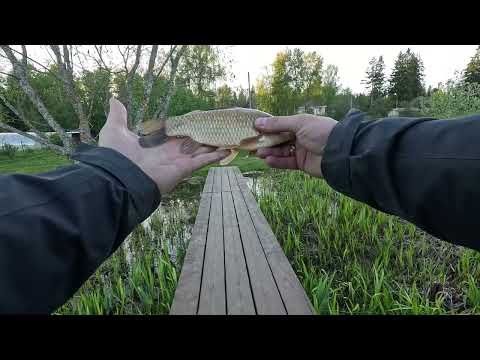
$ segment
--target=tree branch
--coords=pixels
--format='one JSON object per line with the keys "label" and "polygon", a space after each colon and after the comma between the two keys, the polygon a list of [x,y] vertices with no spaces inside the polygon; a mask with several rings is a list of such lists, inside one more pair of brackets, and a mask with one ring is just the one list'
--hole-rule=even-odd
{"label": "tree branch", "polygon": [[20,130],[14,127],[4,123],[0,121],[0,128],[19,134],[34,141],[42,144],[51,149],[61,153],[62,154],[66,155],[68,151],[64,148],[60,146],[53,144],[46,140],[42,138],[37,137]]}
{"label": "tree branch", "polygon": [[19,84],[23,91],[28,97],[51,128],[58,133],[64,143],[66,151],[69,152],[72,150],[72,144],[71,140],[60,125],[56,122],[45,106],[42,100],[30,84],[28,80],[26,69],[23,66],[14,55],[9,46],[5,45],[0,45],[12,64],[14,73],[19,79]]}
{"label": "tree branch", "polygon": [[133,124],[134,127],[138,126],[143,120],[146,108],[147,108],[150,98],[151,91],[153,86],[154,79],[153,70],[155,65],[158,49],[158,45],[153,45],[151,51],[148,68],[146,73],[144,77],[144,95]]}

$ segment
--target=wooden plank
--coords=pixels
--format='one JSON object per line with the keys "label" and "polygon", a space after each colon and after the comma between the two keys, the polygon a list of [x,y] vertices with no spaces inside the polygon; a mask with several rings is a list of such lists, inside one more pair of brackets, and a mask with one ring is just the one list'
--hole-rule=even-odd
{"label": "wooden plank", "polygon": [[234,173],[237,179],[237,183],[239,187],[242,191],[247,190],[249,190],[247,183],[247,178],[243,176],[238,167],[237,167],[235,168],[234,169]]}
{"label": "wooden plank", "polygon": [[222,192],[229,191],[230,191],[230,184],[228,174],[228,168],[221,168],[220,170],[219,168],[221,175],[221,182]]}
{"label": "wooden plank", "polygon": [[217,192],[221,192],[222,188],[220,187],[222,186],[221,183],[222,178],[221,175],[221,169],[219,168],[211,168],[213,169],[209,170],[213,172],[213,185],[212,192],[216,193]]}
{"label": "wooden plank", "polygon": [[233,198],[242,240],[248,272],[250,277],[251,284],[254,300],[256,306],[257,314],[261,315],[272,314],[287,314],[282,301],[266,258],[257,235],[242,194],[240,191],[232,191]]}
{"label": "wooden plank", "polygon": [[288,314],[293,315],[307,315],[314,314],[313,307],[296,275],[268,223],[255,200],[251,192],[243,190],[242,192],[256,230],[277,285]]}
{"label": "wooden plank", "polygon": [[[224,246],[223,237],[222,204],[221,193],[212,192],[211,208],[208,229],[203,272],[202,279],[198,314],[209,314],[226,315],[225,278]],[[214,179],[216,180],[217,176]]]}
{"label": "wooden plank", "polygon": [[200,290],[204,259],[204,253],[206,241],[209,218],[211,203],[211,193],[202,193],[199,208],[192,234],[185,257],[170,313],[173,315],[195,315],[197,312]]}
{"label": "wooden plank", "polygon": [[225,254],[226,289],[227,305],[227,315],[256,315],[244,253],[232,196],[230,192],[222,193],[223,210]]}
{"label": "wooden plank", "polygon": [[204,187],[203,192],[212,192],[212,191],[214,172],[213,168],[211,168],[208,173],[207,178],[206,178]]}
{"label": "wooden plank", "polygon": [[235,171],[233,167],[230,167],[228,170],[228,176],[231,190],[240,190],[237,179],[235,173]]}

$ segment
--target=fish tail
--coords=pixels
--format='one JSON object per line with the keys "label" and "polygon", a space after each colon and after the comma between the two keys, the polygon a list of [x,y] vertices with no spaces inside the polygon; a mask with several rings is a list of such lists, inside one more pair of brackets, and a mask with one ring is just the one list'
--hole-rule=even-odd
{"label": "fish tail", "polygon": [[166,119],[158,119],[156,120],[150,120],[143,123],[140,128],[139,144],[145,148],[149,148],[158,146],[162,144],[166,141],[168,137],[166,133]]}

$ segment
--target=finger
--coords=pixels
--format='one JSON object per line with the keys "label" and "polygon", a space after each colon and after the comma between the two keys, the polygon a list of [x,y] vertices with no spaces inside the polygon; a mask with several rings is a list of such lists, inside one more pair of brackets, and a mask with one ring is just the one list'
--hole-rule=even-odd
{"label": "finger", "polygon": [[217,162],[227,157],[230,153],[230,151],[223,150],[221,151],[216,151],[199,155],[193,158],[193,167],[194,167],[193,171],[194,171],[203,167]]}
{"label": "finger", "polygon": [[107,119],[107,123],[119,128],[128,129],[127,122],[127,112],[125,108],[122,103],[113,97],[110,100],[110,110]]}
{"label": "finger", "polygon": [[216,148],[211,146],[202,146],[196,150],[192,155],[194,157],[203,154],[213,152],[217,149]]}
{"label": "finger", "polygon": [[287,144],[278,146],[275,147],[261,148],[257,150],[257,156],[261,158],[265,158],[268,156],[284,157],[291,156],[291,144]]}
{"label": "finger", "polygon": [[275,117],[260,118],[256,120],[255,125],[257,129],[263,132],[270,133],[287,132],[291,132],[296,133],[304,122],[304,118],[295,116],[278,116]]}
{"label": "finger", "polygon": [[298,169],[296,158],[293,156],[288,157],[284,157],[268,156],[265,160],[266,163],[270,166],[275,168],[286,169]]}

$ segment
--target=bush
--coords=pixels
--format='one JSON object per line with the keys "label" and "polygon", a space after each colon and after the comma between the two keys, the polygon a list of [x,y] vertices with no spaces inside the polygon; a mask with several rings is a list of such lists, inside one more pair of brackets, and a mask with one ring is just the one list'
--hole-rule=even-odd
{"label": "bush", "polygon": [[49,136],[49,141],[53,144],[60,146],[63,146],[63,143],[60,137],[57,133],[55,133]]}
{"label": "bush", "polygon": [[18,149],[14,146],[10,144],[2,144],[1,148],[0,149],[0,155],[4,155],[10,158],[14,158],[15,155]]}
{"label": "bush", "polygon": [[447,86],[433,93],[431,97],[426,100],[422,111],[425,115],[438,118],[451,118],[478,113],[480,113],[480,84],[473,83],[469,84],[456,83],[450,82]]}

